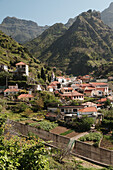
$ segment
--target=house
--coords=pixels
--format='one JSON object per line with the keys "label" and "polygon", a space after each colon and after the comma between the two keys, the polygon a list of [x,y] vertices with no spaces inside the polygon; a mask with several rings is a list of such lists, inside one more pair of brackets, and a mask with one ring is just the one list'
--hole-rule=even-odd
{"label": "house", "polygon": [[10,89],[6,89],[4,92],[4,96],[7,96],[14,95],[18,94],[19,90],[20,89],[11,88]]}
{"label": "house", "polygon": [[29,76],[29,69],[28,65],[22,62],[20,62],[16,64],[16,73],[21,74],[27,76]]}
{"label": "house", "polygon": [[90,81],[91,77],[90,75],[85,75],[83,76],[78,76],[79,79],[81,79],[83,83],[88,83]]}
{"label": "house", "polygon": [[48,88],[52,87],[54,91],[56,90],[60,90],[62,86],[62,84],[61,83],[57,81],[52,81],[54,82],[51,82],[49,86],[51,86]]}
{"label": "house", "polygon": [[80,84],[72,84],[71,86],[74,90],[78,90],[80,86]]}
{"label": "house", "polygon": [[62,94],[61,95],[62,98],[66,98],[67,97],[71,99],[72,100],[84,100],[84,95],[83,94],[76,91],[72,91],[74,92],[66,92]]}
{"label": "house", "polygon": [[83,108],[85,107],[83,106],[59,106],[60,112],[63,117],[67,116],[68,117],[77,116],[78,110],[82,109]]}
{"label": "house", "polygon": [[0,71],[4,71],[8,72],[8,66],[3,64],[0,64]]}
{"label": "house", "polygon": [[83,103],[82,106],[87,107],[96,107],[97,109],[97,104],[96,104],[92,102],[85,102],[87,103]]}
{"label": "house", "polygon": [[18,99],[24,101],[30,101],[33,97],[33,95],[29,94],[22,94],[18,96]]}
{"label": "house", "polygon": [[86,107],[84,108],[79,110],[78,113],[79,116],[87,115],[89,117],[97,117],[98,116],[97,109],[96,107]]}
{"label": "house", "polygon": [[74,91],[72,87],[63,87],[62,86],[61,91],[63,94],[68,93],[70,93]]}
{"label": "house", "polygon": [[48,112],[47,116],[49,117],[49,115],[51,115],[55,117],[56,114],[57,116],[57,118],[59,118],[63,119],[67,117],[70,117],[77,116],[78,109],[79,110],[83,108],[85,107],[83,106],[59,106],[57,107],[49,107],[47,108]]}
{"label": "house", "polygon": [[4,92],[4,96],[14,95],[18,94],[19,91],[17,83],[16,85],[12,85],[8,86],[8,89],[5,89]]}
{"label": "house", "polygon": [[47,86],[47,90],[50,92],[53,92],[54,90],[55,89],[51,86]]}
{"label": "house", "polygon": [[95,88],[95,96],[109,95],[108,94],[109,92],[108,87],[108,83],[94,82],[92,82],[88,84],[92,85],[91,86]]}
{"label": "house", "polygon": [[42,91],[41,85],[37,84],[39,85],[36,85],[36,90],[38,91]]}
{"label": "house", "polygon": [[64,76],[59,76],[55,78],[58,80],[57,81],[61,83],[62,83],[66,82],[66,80]]}

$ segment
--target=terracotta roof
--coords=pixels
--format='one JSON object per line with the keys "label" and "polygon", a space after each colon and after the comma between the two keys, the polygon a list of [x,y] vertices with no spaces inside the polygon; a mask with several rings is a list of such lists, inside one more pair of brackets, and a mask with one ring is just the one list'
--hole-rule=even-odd
{"label": "terracotta roof", "polygon": [[62,76],[59,76],[55,78],[61,79],[65,79],[66,78]]}
{"label": "terracotta roof", "polygon": [[96,88],[96,90],[99,90],[104,92],[105,90],[105,88]]}
{"label": "terracotta roof", "polygon": [[34,97],[30,94],[22,94],[18,96],[19,99],[24,98],[30,98]]}
{"label": "terracotta roof", "polygon": [[75,86],[80,87],[80,84],[74,84]]}
{"label": "terracotta roof", "polygon": [[106,102],[107,100],[107,98],[102,98],[99,100],[96,101],[98,102]]}
{"label": "terracotta roof", "polygon": [[46,87],[49,89],[50,88],[54,88],[51,86]]}
{"label": "terracotta roof", "polygon": [[66,94],[67,93],[63,94],[61,95],[64,96],[64,97],[67,96],[85,96],[83,94],[76,91],[72,92],[70,92]]}
{"label": "terracotta roof", "polygon": [[87,87],[92,86],[90,84],[86,83],[84,84],[80,84],[81,87],[85,87],[83,86]]}
{"label": "terracotta roof", "polygon": [[7,89],[3,92],[18,92],[20,90],[18,89]]}
{"label": "terracotta roof", "polygon": [[72,80],[70,78],[66,78],[66,80]]}
{"label": "terracotta roof", "polygon": [[105,83],[97,82],[90,82],[90,85],[95,85],[93,86],[101,85],[105,85],[105,86],[109,84]]}
{"label": "terracotta roof", "polygon": [[104,105],[102,104],[97,104],[97,107],[102,106]]}
{"label": "terracotta roof", "polygon": [[21,65],[28,65],[22,62],[20,62],[16,64],[16,66]]}
{"label": "terracotta roof", "polygon": [[71,87],[64,87],[61,89],[68,90],[73,90],[73,88]]}
{"label": "terracotta roof", "polygon": [[97,112],[97,108],[95,107],[87,107],[85,108],[78,111],[80,112]]}

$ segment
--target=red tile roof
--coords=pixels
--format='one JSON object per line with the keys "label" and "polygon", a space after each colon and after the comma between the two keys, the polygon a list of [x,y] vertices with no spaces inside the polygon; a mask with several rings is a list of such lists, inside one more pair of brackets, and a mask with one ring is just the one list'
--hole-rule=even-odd
{"label": "red tile roof", "polygon": [[73,88],[71,87],[64,87],[61,89],[68,90],[73,90]]}
{"label": "red tile roof", "polygon": [[90,82],[90,85],[98,86],[99,85],[105,85],[105,86],[109,84],[106,83],[96,82]]}
{"label": "red tile roof", "polygon": [[98,102],[106,102],[107,100],[107,98],[102,98],[99,100],[96,101]]}
{"label": "red tile roof", "polygon": [[72,92],[70,92],[66,94],[67,93],[61,95],[65,97],[66,96],[73,96],[71,97],[76,96],[85,96],[83,94],[76,91]]}
{"label": "red tile roof", "polygon": [[84,84],[80,84],[81,87],[85,87],[83,86],[87,87],[92,86],[90,84],[86,83]]}
{"label": "red tile roof", "polygon": [[3,92],[18,92],[20,90],[18,89],[7,89]]}
{"label": "red tile roof", "polygon": [[97,108],[95,107],[87,107],[85,108],[78,111],[80,112],[97,112]]}
{"label": "red tile roof", "polygon": [[32,98],[34,97],[30,94],[22,94],[18,96],[19,99],[24,98]]}
{"label": "red tile roof", "polygon": [[99,90],[104,92],[105,90],[105,88],[96,88],[96,90]]}
{"label": "red tile roof", "polygon": [[25,63],[21,62],[20,62],[16,64],[16,66],[21,65],[27,65]]}

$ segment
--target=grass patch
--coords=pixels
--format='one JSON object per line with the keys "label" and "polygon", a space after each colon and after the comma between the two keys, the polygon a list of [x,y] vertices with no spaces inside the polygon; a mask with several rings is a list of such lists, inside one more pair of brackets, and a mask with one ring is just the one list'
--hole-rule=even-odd
{"label": "grass patch", "polygon": [[74,131],[70,129],[70,130],[67,131],[60,134],[60,135],[64,136],[73,132]]}

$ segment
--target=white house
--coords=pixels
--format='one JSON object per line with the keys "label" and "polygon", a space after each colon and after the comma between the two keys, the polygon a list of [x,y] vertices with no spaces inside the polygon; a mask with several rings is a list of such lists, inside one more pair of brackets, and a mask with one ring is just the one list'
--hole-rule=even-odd
{"label": "white house", "polygon": [[8,72],[8,66],[3,64],[0,64],[0,71],[4,71]]}
{"label": "white house", "polygon": [[20,62],[16,64],[16,72],[19,73],[23,75],[29,76],[29,66],[26,64],[22,62]]}
{"label": "white house", "polygon": [[98,116],[97,109],[96,107],[85,107],[85,108],[78,111],[78,115],[80,116],[87,115],[89,117],[97,117]]}

